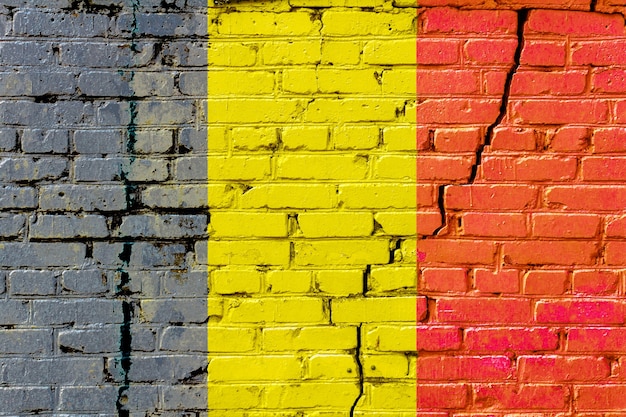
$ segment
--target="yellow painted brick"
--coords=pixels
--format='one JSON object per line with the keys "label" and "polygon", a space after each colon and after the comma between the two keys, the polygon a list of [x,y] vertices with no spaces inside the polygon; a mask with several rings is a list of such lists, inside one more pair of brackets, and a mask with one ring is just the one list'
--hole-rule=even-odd
{"label": "yellow painted brick", "polygon": [[317,72],[313,69],[294,69],[292,70],[287,70],[283,71],[282,90],[285,92],[301,94],[311,94],[318,91],[318,83]]}
{"label": "yellow painted brick", "polygon": [[333,208],[336,204],[335,187],[331,185],[303,184],[287,184],[283,185],[274,184],[270,185],[259,185],[255,186],[243,194],[240,199],[241,208],[269,208],[274,209],[297,208]]}
{"label": "yellow painted brick", "polygon": [[388,155],[382,155],[377,158],[375,166],[375,178],[386,179],[391,179],[415,182],[417,176],[416,167],[417,160],[415,155],[410,156]]}
{"label": "yellow painted brick", "polygon": [[213,184],[209,184],[207,188],[208,196],[208,202],[209,208],[227,208],[232,206],[234,199],[235,194],[235,190],[229,185]]}
{"label": "yellow painted brick", "polygon": [[310,238],[323,237],[361,237],[370,236],[373,230],[373,216],[371,212],[333,212],[329,213],[311,212],[306,212],[298,215],[298,223],[304,237]]}
{"label": "yellow painted brick", "polygon": [[362,122],[393,121],[396,117],[396,111],[404,106],[404,101],[384,99],[360,99],[362,98],[346,99],[318,98],[309,104],[304,114],[307,122]]}
{"label": "yellow painted brick", "polygon": [[358,379],[358,367],[354,356],[345,354],[337,354],[333,355],[325,354],[312,355],[308,360],[308,375],[307,379]]}
{"label": "yellow painted brick", "polygon": [[332,313],[332,319],[334,323],[401,322],[415,322],[417,317],[416,312],[417,301],[415,297],[379,297],[375,298],[331,299]]}
{"label": "yellow painted brick", "polygon": [[414,27],[415,13],[404,12],[396,13],[385,13],[377,11],[368,12],[354,11],[336,11],[330,10],[322,14],[322,35],[329,36],[382,35],[390,36],[414,33]]}
{"label": "yellow painted brick", "polygon": [[335,149],[343,150],[358,149],[373,149],[377,147],[379,140],[379,128],[375,126],[343,126],[334,130],[333,140]]}
{"label": "yellow painted brick", "polygon": [[407,94],[413,97],[417,94],[416,74],[415,69],[409,70],[401,70],[396,69],[389,71],[384,71],[382,78],[383,94]]}
{"label": "yellow painted brick", "polygon": [[368,160],[364,157],[353,155],[329,155],[285,155],[277,157],[277,177],[283,179],[326,180],[330,179],[351,180],[363,179],[367,176],[368,170]]}
{"label": "yellow painted brick", "polygon": [[361,294],[363,291],[363,270],[322,270],[317,272],[316,277],[316,288],[323,293],[339,296],[346,296],[356,294]]}
{"label": "yellow painted brick", "polygon": [[366,70],[352,69],[343,70],[341,69],[320,69],[317,74],[318,80],[319,91],[323,93],[346,93],[373,94],[381,92],[381,87],[378,81],[378,71],[374,69],[364,69]]}
{"label": "yellow painted brick", "polygon": [[276,128],[236,128],[232,129],[231,138],[232,136],[233,148],[236,150],[247,150],[251,151],[275,149],[277,147],[278,137]]}
{"label": "yellow painted brick", "polygon": [[207,309],[209,317],[221,317],[223,314],[223,299],[221,298],[213,297],[209,297],[207,301]]}
{"label": "yellow painted brick", "polygon": [[265,42],[261,51],[264,65],[294,65],[317,64],[321,61],[321,40],[299,41],[296,40],[287,42]]}
{"label": "yellow painted brick", "polygon": [[257,293],[260,291],[262,275],[259,271],[252,269],[220,269],[212,272],[211,276],[212,280],[212,293],[223,294],[250,293]]}
{"label": "yellow painted brick", "polygon": [[416,239],[407,239],[402,241],[400,250],[402,255],[402,259],[404,263],[417,264],[417,243]]}
{"label": "yellow painted brick", "polygon": [[255,350],[256,334],[256,330],[253,328],[247,328],[225,327],[210,326],[208,329],[208,346],[209,352],[215,353],[222,352],[249,352]]}
{"label": "yellow painted brick", "polygon": [[294,351],[309,350],[313,351],[336,350],[348,350],[356,348],[356,327],[325,326],[307,327],[299,327],[267,328],[263,329],[263,349],[266,351]]}
{"label": "yellow painted brick", "polygon": [[222,71],[208,70],[208,90],[210,96],[225,95],[256,95],[269,94],[273,92],[275,84],[275,73],[267,71]]}
{"label": "yellow painted brick", "polygon": [[228,146],[227,136],[226,133],[227,131],[225,127],[209,127],[207,135],[208,137],[207,141],[208,147],[208,152],[223,152],[227,150]]}
{"label": "yellow painted brick", "polygon": [[361,360],[363,366],[364,376],[367,378],[391,378],[395,379],[402,378],[407,378],[409,375],[409,361],[405,355],[401,354],[393,354],[389,355],[364,355]]}
{"label": "yellow painted brick", "polygon": [[248,180],[261,179],[267,177],[271,173],[270,156],[208,156],[208,171],[210,180]]}
{"label": "yellow painted brick", "polygon": [[365,347],[370,350],[375,350],[383,352],[415,352],[417,348],[417,335],[415,326],[396,326],[385,325],[381,326],[365,326],[363,330],[365,335]]}
{"label": "yellow painted brick", "polygon": [[304,101],[293,99],[260,99],[228,98],[224,99],[208,99],[208,123],[282,123],[295,121],[304,109],[305,105]]}
{"label": "yellow painted brick", "polygon": [[261,213],[239,212],[212,212],[210,219],[210,224],[213,237],[222,237],[226,236],[235,237],[286,237],[288,232],[287,227],[288,223],[287,214],[283,213]]}
{"label": "yellow painted brick", "polygon": [[295,7],[375,7],[384,5],[384,0],[290,0],[290,4]]}
{"label": "yellow painted brick", "polygon": [[355,65],[359,63],[361,51],[361,45],[359,41],[346,41],[324,40],[322,44],[322,64],[329,65]]}
{"label": "yellow painted brick", "polygon": [[415,410],[417,399],[416,394],[417,390],[416,381],[409,383],[387,383],[383,384],[373,383],[366,383],[369,394],[368,396],[369,404],[362,409],[370,409],[377,410],[381,409],[402,410]]}
{"label": "yellow painted brick", "polygon": [[225,303],[225,309],[224,320],[233,323],[299,323],[299,324],[328,322],[327,316],[324,305],[323,300],[319,298],[305,297],[288,297],[282,298],[267,297],[263,298],[228,299]]}
{"label": "yellow painted brick", "polygon": [[301,380],[302,366],[301,360],[293,356],[267,356],[255,355],[253,356],[238,356],[218,357],[210,358],[208,366],[208,376],[209,380],[214,382],[221,381],[276,381]]}
{"label": "yellow painted brick", "polygon": [[294,126],[292,127],[284,127],[282,130],[282,135],[281,137],[283,144],[285,150],[323,150],[328,147],[329,131],[327,127],[319,126]]}
{"label": "yellow painted brick", "polygon": [[309,383],[282,385],[278,385],[272,384],[265,387],[266,403],[266,407],[282,409],[288,408],[337,407],[345,407],[349,409],[359,395],[359,389],[357,383],[338,382],[334,383]]}
{"label": "yellow painted brick", "polygon": [[374,218],[381,226],[385,234],[394,235],[403,235],[405,236],[416,235],[417,226],[416,225],[416,217],[417,213],[413,211],[408,212],[404,211],[405,212],[377,212]]}
{"label": "yellow painted brick", "polygon": [[386,127],[383,131],[383,141],[388,151],[415,151],[416,147],[416,140],[417,134],[415,126],[396,126],[392,127]]}
{"label": "yellow painted brick", "polygon": [[347,184],[339,186],[339,200],[343,203],[345,208],[411,208],[416,209],[416,194],[415,185],[405,184]]}
{"label": "yellow painted brick", "polygon": [[364,47],[363,54],[363,59],[366,64],[383,65],[393,65],[397,64],[416,65],[416,42],[414,38],[413,39],[391,40],[372,40],[367,42]]}
{"label": "yellow painted brick", "polygon": [[288,293],[308,293],[311,289],[312,279],[312,275],[310,271],[278,270],[268,271],[266,275],[266,283],[267,291],[275,294]]}
{"label": "yellow painted brick", "polygon": [[289,242],[279,241],[208,241],[209,265],[288,265],[290,257],[290,246]]}
{"label": "yellow painted brick", "polygon": [[312,18],[311,13],[299,12],[282,13],[260,12],[240,12],[238,13],[226,13],[221,15],[218,25],[218,30],[219,34],[232,35],[275,36],[297,36],[318,34],[321,26],[321,22]]}
{"label": "yellow painted brick", "polygon": [[417,273],[416,268],[404,267],[392,267],[383,266],[379,267],[372,267],[369,283],[370,291],[374,293],[394,291],[406,289],[416,291]]}
{"label": "yellow painted brick", "polygon": [[[258,384],[252,385],[212,384],[209,379],[208,391],[210,399],[208,404],[209,410],[251,408],[255,408],[260,405],[262,393],[261,388]],[[212,411],[209,415],[213,416]]]}
{"label": "yellow painted brick", "polygon": [[229,42],[210,42],[208,45],[208,63],[209,67],[217,67],[221,66],[228,67],[242,67],[253,66],[256,61],[256,51],[258,47],[254,44],[249,43]]}
{"label": "yellow painted brick", "polygon": [[318,241],[299,241],[295,243],[295,263],[298,265],[353,265],[386,264],[389,260],[389,242],[386,240],[322,240]]}

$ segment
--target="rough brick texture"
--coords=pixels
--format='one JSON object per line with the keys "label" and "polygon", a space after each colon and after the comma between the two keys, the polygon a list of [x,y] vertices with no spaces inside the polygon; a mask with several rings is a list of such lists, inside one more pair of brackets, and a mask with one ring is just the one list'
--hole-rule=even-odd
{"label": "rough brick texture", "polygon": [[205,113],[207,48],[206,2],[200,1],[134,1],[0,0],[0,284],[0,416],[206,416],[206,367],[207,273],[194,256],[195,243],[206,239],[207,215],[206,172],[187,161],[206,155]]}

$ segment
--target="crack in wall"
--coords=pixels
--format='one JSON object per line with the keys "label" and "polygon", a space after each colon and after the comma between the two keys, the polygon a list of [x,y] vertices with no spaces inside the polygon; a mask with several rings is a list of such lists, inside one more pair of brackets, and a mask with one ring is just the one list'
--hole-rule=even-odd
{"label": "crack in wall", "polygon": [[[507,75],[504,85],[502,98],[498,115],[493,123],[488,126],[483,140],[476,151],[476,159],[471,168],[470,175],[465,185],[474,184],[477,176],[478,170],[482,163],[482,156],[485,148],[491,145],[494,129],[499,126],[506,115],[507,111],[512,81],[520,65],[521,54],[524,46],[524,27],[528,18],[529,9],[520,9],[517,13],[517,36],[518,42],[514,54],[513,64]],[[445,199],[444,197],[446,185],[440,185],[438,188],[438,197],[437,204],[441,215],[442,225],[435,230],[431,236],[436,236],[442,233],[447,233],[448,227],[448,217],[445,205]]]}
{"label": "crack in wall", "polygon": [[364,382],[363,365],[361,361],[361,342],[362,324],[360,324],[356,329],[357,342],[355,350],[355,360],[357,365],[357,369],[359,381],[359,394],[352,405],[350,409],[349,417],[354,417],[357,406],[364,394]]}

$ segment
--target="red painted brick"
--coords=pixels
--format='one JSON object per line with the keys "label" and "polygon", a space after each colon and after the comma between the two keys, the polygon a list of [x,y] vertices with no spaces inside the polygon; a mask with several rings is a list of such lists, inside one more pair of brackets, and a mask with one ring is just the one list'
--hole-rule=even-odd
{"label": "red painted brick", "polygon": [[468,386],[464,384],[423,384],[419,383],[417,387],[417,409],[432,409],[463,408],[468,404]]}
{"label": "red painted brick", "polygon": [[417,70],[417,91],[420,96],[431,94],[443,95],[454,94],[465,94],[476,93],[480,91],[480,75],[479,71],[473,70]]}
{"label": "red painted brick", "polygon": [[597,66],[626,65],[626,39],[620,39],[618,40],[588,41],[573,42],[570,47],[572,51],[571,56],[571,63],[574,65],[592,65]]}
{"label": "red painted brick", "polygon": [[450,209],[498,210],[520,210],[534,207],[537,199],[537,188],[533,186],[523,185],[466,185],[462,186],[450,186],[445,188],[445,205]]}
{"label": "red painted brick", "polygon": [[573,291],[576,293],[599,295],[608,295],[615,294],[618,288],[619,282],[619,275],[614,271],[590,270],[575,270],[573,273]]}
{"label": "red painted brick", "polygon": [[425,150],[429,149],[431,145],[430,134],[431,129],[427,127],[423,126],[417,126],[416,129],[416,150]]}
{"label": "red painted brick", "polygon": [[494,156],[490,156],[484,158],[481,168],[485,180],[530,182],[535,181],[564,181],[573,179],[576,174],[577,162],[576,158],[570,157],[538,156],[510,157]]}
{"label": "red painted brick", "polygon": [[523,237],[527,235],[526,216],[519,213],[480,213],[470,212],[462,214],[463,235],[469,236],[510,237]]}
{"label": "red painted brick", "polygon": [[476,64],[513,64],[515,51],[517,47],[517,39],[497,39],[491,40],[481,39],[467,40],[464,47],[466,59]]}
{"label": "red painted brick", "polygon": [[564,100],[549,100],[530,99],[526,100],[511,100],[511,111],[513,115],[513,119],[519,123],[538,124],[558,124],[581,123],[598,123],[608,121],[609,114],[607,101],[597,100],[576,100],[572,99]]}
{"label": "red painted brick", "polygon": [[626,242],[620,241],[611,241],[606,244],[605,249],[605,260],[607,265],[626,265]]}
{"label": "red painted brick", "polygon": [[418,208],[423,207],[430,207],[434,206],[437,201],[437,198],[434,191],[434,187],[432,185],[420,184],[416,184],[416,192],[417,206]]}
{"label": "red painted brick", "polygon": [[626,123],[626,101],[624,100],[617,100],[615,103],[614,107],[615,117],[615,122],[618,123]]}
{"label": "red painted brick", "polygon": [[565,293],[569,286],[568,276],[566,271],[555,271],[534,270],[528,271],[524,278],[524,294],[533,295],[560,295]]}
{"label": "red painted brick", "polygon": [[614,185],[610,186],[585,186],[557,186],[546,189],[547,204],[560,206],[569,210],[579,210],[584,211],[588,210],[597,211],[609,211],[622,210],[626,203],[626,187]]}
{"label": "red painted brick", "polygon": [[417,339],[417,347],[418,351],[441,351],[458,350],[461,346],[462,338],[460,328],[451,326],[435,326],[429,325],[427,326],[418,326],[416,335]]}
{"label": "red painted brick", "polygon": [[434,139],[434,146],[436,151],[441,152],[453,153],[462,152],[475,152],[479,145],[482,139],[481,130],[478,128],[466,128],[450,129],[443,128],[435,130]]}
{"label": "red painted brick", "polygon": [[437,320],[441,322],[495,323],[528,323],[531,318],[531,313],[530,302],[522,299],[502,298],[454,298],[438,299],[436,302]]}
{"label": "red painted brick", "polygon": [[470,328],[465,330],[465,345],[468,350],[472,352],[506,352],[513,351],[517,352],[538,351],[552,351],[558,348],[559,337],[556,330],[543,327],[526,327],[524,328]]}
{"label": "red painted brick", "polygon": [[486,293],[518,293],[520,289],[519,280],[519,270],[503,270],[497,271],[486,269],[476,269],[474,272],[474,279],[475,287],[478,291]]}
{"label": "red painted brick", "polygon": [[468,264],[492,264],[495,256],[496,248],[494,242],[477,240],[461,240],[426,239],[418,241],[417,247],[418,252],[424,253],[424,258],[422,264],[433,263]]}
{"label": "red painted brick", "polygon": [[591,328],[575,328],[569,329],[567,337],[567,351],[572,352],[619,352],[624,353],[626,350],[626,328],[595,327]]}
{"label": "red painted brick", "polygon": [[572,381],[582,381],[586,382],[602,380],[610,375],[611,371],[609,362],[606,358],[588,357],[572,357],[552,355],[544,356],[521,356],[518,360],[518,367],[520,370],[520,380],[527,382],[549,382]]}
{"label": "red painted brick", "polygon": [[582,241],[517,241],[503,243],[503,251],[505,263],[513,265],[591,265],[595,263],[595,259],[598,250],[596,242]]}
{"label": "red painted brick", "polygon": [[492,142],[490,148],[493,150],[528,151],[534,151],[537,146],[537,137],[535,129],[514,127],[512,126],[494,128]]}
{"label": "red painted brick", "polygon": [[539,301],[536,306],[536,321],[539,323],[569,323],[592,324],[618,324],[624,322],[624,315],[623,306],[620,302],[613,300],[599,300],[577,299],[575,300],[561,300]]}
{"label": "red painted brick", "polygon": [[555,71],[551,72],[535,71],[517,71],[513,77],[511,88],[511,95],[523,96],[528,95],[578,95],[585,91],[587,71]]}
{"label": "red painted brick", "polygon": [[626,70],[622,69],[594,69],[592,76],[592,91],[596,92],[623,93],[626,89]]}
{"label": "red painted brick", "polygon": [[536,40],[526,39],[520,57],[520,62],[522,65],[539,66],[564,66],[566,57],[565,40]]}
{"label": "red painted brick", "polygon": [[430,235],[438,228],[442,225],[441,215],[439,211],[421,211],[416,213],[417,223],[417,231],[418,235]]}
{"label": "red painted brick", "polygon": [[531,10],[528,17],[527,28],[529,32],[560,34],[565,35],[578,35],[587,37],[591,36],[612,35],[624,35],[624,29],[623,20],[620,16],[576,11],[535,10]]}
{"label": "red painted brick", "polygon": [[490,124],[496,119],[499,113],[500,104],[500,100],[449,98],[451,99],[427,99],[417,104],[417,119],[418,123],[440,123],[444,124],[455,123],[477,123]]}
{"label": "red painted brick", "polygon": [[459,41],[453,40],[440,39],[418,38],[416,42],[416,49],[417,65],[439,65],[452,64],[459,61]]}
{"label": "red painted brick", "polygon": [[533,236],[542,237],[584,238],[590,238],[595,236],[599,233],[600,221],[600,217],[596,215],[586,214],[566,214],[544,213],[537,213],[532,216],[532,230]]}
{"label": "red painted brick", "polygon": [[594,385],[592,386],[582,386],[577,388],[577,393],[575,403],[578,410],[622,410],[626,409],[626,385]]}
{"label": "red painted brick", "polygon": [[474,161],[474,157],[462,156],[443,156],[417,155],[417,177],[418,181],[427,181],[438,180],[447,182],[462,181],[468,181]]}
{"label": "red painted brick", "polygon": [[501,409],[556,410],[561,410],[566,409],[570,393],[566,387],[559,385],[528,385],[506,384],[483,384],[474,386],[474,403],[476,408]]}
{"label": "red painted brick", "polygon": [[[463,11],[451,8],[435,8],[426,10],[420,17],[420,21],[422,30],[421,33],[470,33],[489,34],[516,33],[517,27],[517,16],[514,11],[500,10],[479,10]],[[424,6],[421,2],[419,6]]]}
{"label": "red painted brick", "polygon": [[589,156],[582,159],[581,163],[583,180],[588,181],[608,181],[612,182],[617,181],[622,181],[626,179],[626,157],[604,156],[603,157],[597,156],[593,157]]}
{"label": "red painted brick", "polygon": [[619,128],[615,127],[611,128],[594,129],[592,140],[593,140],[594,150],[595,153],[603,153],[622,152],[626,151],[626,128]]}
{"label": "red painted brick", "polygon": [[420,278],[420,291],[435,292],[466,292],[468,288],[467,275],[467,270],[463,268],[426,268],[422,270]]}
{"label": "red painted brick", "polygon": [[497,95],[501,96],[504,92],[505,82],[506,84],[507,72],[505,71],[490,71],[483,74],[483,92],[488,95]]}
{"label": "red painted brick", "polygon": [[504,380],[512,377],[513,371],[511,360],[505,356],[482,356],[478,357],[474,356],[426,356],[417,358],[416,367],[417,380],[434,381],[444,381],[467,380],[483,381]]}
{"label": "red painted brick", "polygon": [[607,225],[606,236],[609,237],[626,237],[626,217],[615,218],[610,220]]}
{"label": "red painted brick", "polygon": [[552,137],[549,144],[549,148],[551,151],[564,152],[576,152],[585,150],[589,146],[590,138],[590,131],[588,128],[572,126],[564,126],[556,131]]}

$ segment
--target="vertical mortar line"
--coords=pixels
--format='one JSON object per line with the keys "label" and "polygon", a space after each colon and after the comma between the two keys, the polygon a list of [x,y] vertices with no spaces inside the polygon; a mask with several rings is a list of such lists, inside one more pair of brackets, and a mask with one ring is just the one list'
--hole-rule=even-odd
{"label": "vertical mortar line", "polygon": [[[132,339],[131,326],[133,315],[133,306],[130,297],[130,276],[128,270],[134,241],[123,242],[123,250],[119,257],[123,264],[118,270],[120,274],[120,282],[116,289],[116,297],[122,300],[123,322],[120,326],[119,362],[121,367],[122,381],[119,387],[116,402],[117,416],[122,417],[130,417],[129,411],[124,408],[128,401],[128,391],[130,387],[129,373],[132,363]],[[126,151],[129,156],[127,167],[122,167],[120,175],[124,185],[127,210],[133,210],[136,205],[136,186],[129,178],[135,158],[137,106],[136,97],[132,90],[129,102],[129,121],[127,127]],[[139,0],[132,0],[131,41],[130,49],[132,54],[138,51],[136,42],[137,32],[137,14],[139,7]],[[135,72],[131,69],[129,73],[129,84],[131,84],[131,91]],[[129,66],[133,65],[132,61]]]}

